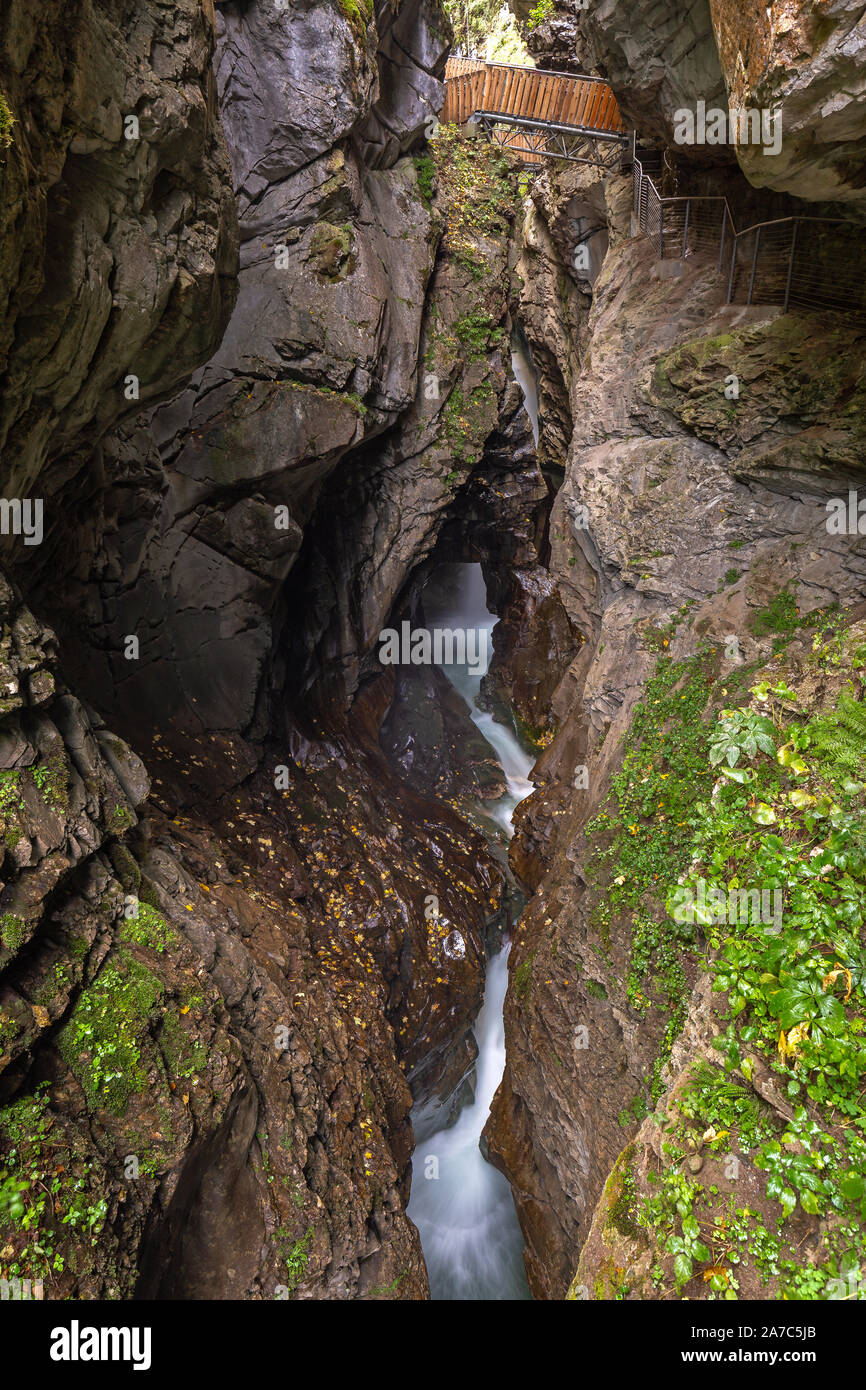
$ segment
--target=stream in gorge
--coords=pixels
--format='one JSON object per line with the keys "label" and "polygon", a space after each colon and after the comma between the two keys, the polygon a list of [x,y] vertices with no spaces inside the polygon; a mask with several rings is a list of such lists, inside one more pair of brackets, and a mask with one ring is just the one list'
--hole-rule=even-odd
{"label": "stream in gorge", "polygon": [[[488,959],[484,1001],[474,1029],[478,1049],[474,1098],[461,1109],[454,1124],[448,1125],[452,1113],[445,1107],[428,1119],[413,1159],[413,1179],[408,1212],[420,1232],[433,1300],[523,1300],[531,1298],[522,1260],[523,1241],[507,1179],[485,1159],[478,1144],[505,1065],[503,1008],[508,979],[508,942]],[[479,689],[492,652],[491,632],[498,619],[487,610],[485,586],[480,564],[455,564],[441,567],[424,596],[426,623],[449,628],[476,628],[483,634],[484,668],[474,675],[466,665],[442,665],[442,670],[467,703],[473,721],[495,751],[506,779],[506,792],[496,803],[479,803],[479,810],[496,821],[507,836],[511,836],[513,810],[534,789],[527,777],[535,759],[520,746],[512,730],[478,707]]]}

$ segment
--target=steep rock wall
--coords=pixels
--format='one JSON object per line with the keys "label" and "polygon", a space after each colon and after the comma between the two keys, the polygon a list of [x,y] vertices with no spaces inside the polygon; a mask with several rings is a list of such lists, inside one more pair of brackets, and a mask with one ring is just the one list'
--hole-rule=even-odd
{"label": "steep rock wall", "polygon": [[864,7],[855,0],[839,0],[835,3],[772,4],[750,16],[725,0],[711,0],[713,27],[731,106],[772,108],[778,112],[782,131],[781,150],[769,159],[751,145],[738,148],[738,160],[747,177],[757,185],[795,193],[799,198],[840,201],[861,216],[864,206],[864,48]]}
{"label": "steep rock wall", "polygon": [[[767,660],[776,629],[759,618],[783,593],[799,616],[856,604],[863,592],[866,557],[856,537],[827,533],[825,501],[862,475],[863,405],[857,329],[842,321],[725,305],[722,280],[710,258],[687,260],[673,279],[658,273],[651,246],[629,236],[631,191],[628,180],[613,176],[603,187],[611,246],[595,281],[580,366],[573,378],[569,409],[575,424],[566,471],[551,517],[551,574],[572,625],[587,639],[553,698],[561,727],[534,770],[540,788],[519,809],[511,859],[526,881],[538,885],[516,934],[506,1012],[507,1068],[487,1131],[490,1151],[515,1184],[532,1288],[538,1297],[563,1297],[612,1166],[642,1116],[671,1082],[666,1059],[685,1020],[680,1005],[697,983],[697,963],[689,950],[671,949],[646,924],[650,903],[676,879],[677,831],[646,884],[643,860],[618,877],[622,857],[605,825],[611,779],[622,767],[622,744],[661,658],[683,663],[709,648],[700,693],[721,703],[742,668]],[[547,252],[557,265],[555,209],[566,204],[588,176],[566,173],[555,201],[541,190],[535,216],[554,211]],[[578,1282],[613,1298],[619,1286],[596,1249]],[[732,371],[742,386],[736,403],[724,395]],[[647,1279],[636,1296],[654,1296]],[[671,811],[662,803],[660,834]],[[686,683],[681,699],[698,698]]]}
{"label": "steep rock wall", "polygon": [[[31,496],[47,463],[54,466],[53,492],[67,475],[87,465],[74,451],[133,409],[123,387],[128,374],[137,376],[140,400],[157,400],[178,387],[217,346],[233,301],[237,251],[236,217],[210,62],[214,40],[212,6],[189,0],[173,6],[75,2],[61,9],[17,3],[5,6],[0,28],[3,95],[13,123],[0,166],[3,189],[0,300],[3,318],[0,358],[6,377],[0,435],[8,495]],[[46,527],[59,524],[49,513]]]}
{"label": "steep rock wall", "polygon": [[[436,6],[319,4],[301,11],[268,1],[217,7],[216,81],[240,216],[241,271],[236,306],[221,347],[217,332],[196,361],[209,357],[179,394],[107,434],[91,415],[87,442],[60,435],[46,480],[51,509],[43,546],[33,555],[10,551],[15,578],[60,635],[25,614],[11,588],[8,630],[14,635],[9,684],[19,683],[32,704],[52,700],[77,718],[62,726],[53,702],[50,725],[24,728],[13,707],[5,745],[22,805],[9,801],[5,866],[1,1146],[6,1163],[45,1175],[59,1166],[85,1184],[37,1213],[43,1242],[61,1262],[49,1269],[21,1230],[2,1249],[28,1276],[45,1277],[49,1296],[424,1298],[428,1291],[418,1236],[405,1216],[415,1094],[448,1099],[475,1056],[469,1026],[480,1001],[485,930],[496,913],[503,876],[477,830],[402,781],[399,760],[387,761],[377,739],[393,693],[372,652],[380,625],[414,592],[440,541],[449,559],[469,547],[461,501],[496,542],[532,566],[533,516],[544,490],[508,366],[508,250],[516,178],[495,151],[463,164],[466,186],[438,180],[429,157],[406,156],[440,98],[447,28]],[[445,956],[438,924],[423,911],[431,892],[461,930],[466,954]],[[56,749],[63,816],[43,807],[42,751]],[[62,674],[44,678],[29,648],[62,651]],[[482,287],[488,312],[472,318],[469,286]],[[224,162],[218,179],[220,207],[233,205]],[[150,255],[160,255],[162,228],[147,222]],[[126,147],[110,147],[105,158],[114,178]],[[39,875],[58,868],[46,898]],[[288,508],[288,523],[275,528],[275,507]],[[101,724],[103,713],[138,753]]]}
{"label": "steep rock wall", "polygon": [[[251,723],[272,638],[271,621],[279,589],[294,564],[321,486],[343,456],[366,437],[377,435],[411,404],[416,391],[421,317],[435,234],[410,159],[393,163],[422,130],[443,90],[432,71],[444,61],[445,38],[433,39],[426,7],[407,5],[402,20],[382,4],[378,21],[361,7],[350,15],[335,2],[300,11],[262,0],[254,6],[222,6],[217,13],[216,85],[232,162],[240,218],[241,258],[237,303],[221,347],[183,393],[105,444],[105,472],[117,483],[77,495],[80,535],[68,564],[78,578],[66,598],[68,622],[86,610],[79,641],[89,649],[74,677],[92,682],[109,706],[120,684],[124,710],[190,728],[245,728]],[[141,627],[149,633],[135,667],[122,658],[124,635]],[[395,24],[408,26],[407,53],[396,75],[391,57]],[[388,168],[370,170],[365,155],[371,148]],[[276,527],[275,507],[288,509]]]}

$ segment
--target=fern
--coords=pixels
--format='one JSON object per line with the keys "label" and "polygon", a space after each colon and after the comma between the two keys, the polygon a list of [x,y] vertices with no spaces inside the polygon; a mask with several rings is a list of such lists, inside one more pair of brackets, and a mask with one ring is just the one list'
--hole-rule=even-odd
{"label": "fern", "polygon": [[866,706],[847,691],[843,691],[839,698],[837,709],[840,719],[852,733],[859,736],[862,745],[866,746]]}
{"label": "fern", "polygon": [[773,1131],[765,1108],[757,1097],[742,1085],[729,1080],[715,1068],[702,1061],[695,1068],[688,1084],[679,1101],[680,1110],[688,1118],[697,1119],[702,1123],[727,1129],[735,1128],[748,1144]]}
{"label": "fern", "polygon": [[866,770],[866,706],[847,691],[843,691],[839,698],[836,711],[818,717],[808,725],[809,749],[833,771],[856,778],[863,775]]}

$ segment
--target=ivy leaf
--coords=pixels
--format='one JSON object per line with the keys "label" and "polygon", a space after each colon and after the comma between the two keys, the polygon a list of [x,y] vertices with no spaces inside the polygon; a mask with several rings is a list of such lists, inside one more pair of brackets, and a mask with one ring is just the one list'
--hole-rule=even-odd
{"label": "ivy leaf", "polygon": [[866,1182],[861,1175],[851,1172],[840,1179],[839,1186],[841,1193],[847,1200],[854,1201],[860,1200],[866,1192]]}
{"label": "ivy leaf", "polygon": [[783,1211],[785,1217],[789,1216],[795,1209],[797,1200],[794,1192],[790,1188],[785,1188],[779,1193],[779,1198]]}
{"label": "ivy leaf", "polygon": [[815,797],[811,795],[802,789],[796,789],[787,793],[787,799],[795,808],[802,809],[815,802]]}
{"label": "ivy leaf", "polygon": [[727,779],[740,785],[752,782],[756,779],[756,774],[754,770],[750,768],[735,768],[725,767],[721,769],[721,774]]}

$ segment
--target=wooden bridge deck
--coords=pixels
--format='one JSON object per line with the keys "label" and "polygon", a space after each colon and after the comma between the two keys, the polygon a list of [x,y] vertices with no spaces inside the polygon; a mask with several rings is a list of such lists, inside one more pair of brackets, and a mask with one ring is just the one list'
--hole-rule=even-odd
{"label": "wooden bridge deck", "polygon": [[520,154],[525,162],[540,165],[547,157],[594,164],[611,171],[618,162],[633,166],[635,221],[651,242],[658,257],[683,259],[694,253],[712,256],[726,285],[728,303],[773,303],[801,309],[821,308],[858,316],[866,314],[866,283],[860,271],[861,228],[844,220],[798,216],[772,217],[738,232],[726,197],[714,194],[662,196],[652,176],[661,166],[660,152],[638,150],[633,137],[627,137],[613,92],[603,79],[451,57],[446,65],[446,97],[440,121],[464,124],[472,118],[491,140]]}
{"label": "wooden bridge deck", "polygon": [[493,139],[523,155],[530,162],[539,162],[544,156],[595,163],[607,162],[602,146],[622,144],[626,135],[613,91],[603,79],[451,57],[446,66],[446,99],[440,120],[462,124],[475,117]]}

